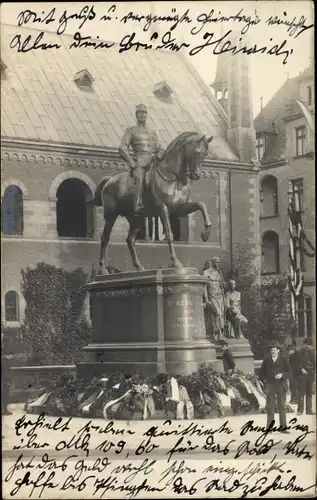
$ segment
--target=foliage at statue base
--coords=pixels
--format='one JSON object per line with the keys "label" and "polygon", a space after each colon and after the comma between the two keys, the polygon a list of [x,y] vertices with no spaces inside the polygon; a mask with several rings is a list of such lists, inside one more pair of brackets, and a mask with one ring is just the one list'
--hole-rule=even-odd
{"label": "foliage at statue base", "polygon": [[108,420],[175,419],[207,419],[226,416],[261,412],[265,412],[266,398],[259,380],[255,375],[247,374],[240,372],[221,374],[203,364],[198,371],[188,376],[184,376],[161,374],[145,377],[137,374],[132,376],[119,374],[100,378],[93,378],[89,381],[81,379],[73,374],[63,374],[58,381],[50,387],[44,387],[37,398],[26,403],[25,410],[29,413],[39,413],[44,412],[49,415],[60,416],[102,417]]}

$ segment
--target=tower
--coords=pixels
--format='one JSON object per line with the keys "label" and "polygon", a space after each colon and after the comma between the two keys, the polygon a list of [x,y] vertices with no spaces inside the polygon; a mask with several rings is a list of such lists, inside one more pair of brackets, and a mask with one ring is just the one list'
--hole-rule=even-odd
{"label": "tower", "polygon": [[[239,156],[241,161],[248,162],[255,158],[255,131],[253,123],[252,96],[250,73],[250,59],[248,55],[241,52],[234,55],[229,54],[228,69],[228,139],[236,151]],[[241,35],[235,35],[232,32],[232,44],[240,48],[242,39]],[[245,35],[243,38],[243,44],[247,43]]]}

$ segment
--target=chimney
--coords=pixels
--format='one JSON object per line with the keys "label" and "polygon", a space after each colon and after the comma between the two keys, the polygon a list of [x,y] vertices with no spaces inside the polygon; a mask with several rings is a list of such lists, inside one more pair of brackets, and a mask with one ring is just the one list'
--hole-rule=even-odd
{"label": "chimney", "polygon": [[260,107],[260,111],[264,110],[263,109],[263,96],[261,96],[260,99],[260,104],[261,102]]}
{"label": "chimney", "polygon": [[[255,150],[256,140],[256,135],[253,122],[251,83],[249,65],[250,58],[242,52],[237,53],[239,54],[229,56],[228,84],[228,139],[237,152],[241,161],[248,162],[256,158]],[[242,46],[238,38],[243,38],[243,45],[248,44],[246,36],[241,37],[241,34],[236,34],[232,33],[232,41],[233,45]]]}

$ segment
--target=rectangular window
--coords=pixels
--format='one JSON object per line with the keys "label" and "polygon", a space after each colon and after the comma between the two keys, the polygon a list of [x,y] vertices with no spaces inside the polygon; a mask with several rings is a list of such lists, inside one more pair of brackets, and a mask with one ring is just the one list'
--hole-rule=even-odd
{"label": "rectangular window", "polygon": [[298,311],[298,324],[299,336],[304,338],[305,337],[312,337],[312,298],[307,296],[303,296],[299,298]]}
{"label": "rectangular window", "polygon": [[304,271],[305,269],[305,256],[302,248],[298,240],[296,240],[295,247],[296,261],[296,265],[300,267],[301,271]]}
{"label": "rectangular window", "polygon": [[306,126],[302,126],[295,129],[295,138],[296,156],[303,156],[306,152]]}
{"label": "rectangular window", "polygon": [[303,212],[304,208],[303,197],[303,178],[297,178],[299,179],[295,179],[291,180],[292,189],[294,198],[295,206],[295,210],[302,212]]}
{"label": "rectangular window", "polygon": [[273,217],[277,216],[278,211],[277,194],[277,179],[273,176],[269,175],[264,178],[261,183],[260,198],[260,217],[262,218],[269,217]]}
{"label": "rectangular window", "polygon": [[269,274],[279,274],[279,239],[277,234],[271,231],[269,231],[264,234],[262,241],[262,275]]}
{"label": "rectangular window", "polygon": [[256,139],[256,157],[259,162],[261,162],[265,152],[265,139],[263,135],[258,135]]}

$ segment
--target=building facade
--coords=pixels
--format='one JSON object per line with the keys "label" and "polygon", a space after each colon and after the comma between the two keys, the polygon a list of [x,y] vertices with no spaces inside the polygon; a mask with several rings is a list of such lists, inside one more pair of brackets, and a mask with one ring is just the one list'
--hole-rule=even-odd
{"label": "building facade", "polygon": [[[230,270],[235,253],[242,248],[254,256],[260,254],[258,165],[255,161],[255,131],[253,126],[248,67],[242,58],[235,58],[235,65],[229,73],[228,106],[224,109],[190,64],[180,54],[157,51],[142,51],[119,54],[116,47],[101,52],[88,48],[70,53],[68,35],[58,36],[58,43],[63,46],[57,51],[18,53],[8,47],[15,31],[9,26],[2,26],[1,78],[2,144],[1,158],[2,180],[2,315],[5,327],[17,327],[23,320],[25,306],[21,290],[21,270],[41,262],[71,270],[80,267],[89,274],[93,265],[98,266],[100,237],[103,226],[102,209],[92,204],[95,189],[102,177],[125,171],[126,166],[118,154],[119,143],[125,129],[135,123],[135,106],[141,102],[147,105],[149,114],[148,125],[157,131],[162,147],[166,147],[180,132],[193,130],[214,137],[199,181],[192,184],[192,199],[206,202],[213,223],[210,240],[205,244],[199,240],[203,222],[199,213],[172,223],[177,254],[184,265],[202,269],[205,261],[216,255],[220,256],[224,273]],[[145,220],[143,229],[138,236],[138,250],[141,261],[146,268],[169,266],[169,256],[160,225],[156,220]],[[119,218],[113,230],[109,252],[110,265],[122,271],[133,269],[125,242],[128,227],[125,219]],[[21,27],[23,37],[32,31]],[[53,44],[55,35],[49,33]]]}
{"label": "building facade", "polygon": [[309,336],[315,338],[316,324],[315,304],[316,300],[315,291],[315,192],[314,117],[315,109],[313,64],[302,73],[293,79],[288,79],[255,119],[257,159],[261,162],[261,170],[259,175],[260,191],[260,231],[262,254],[262,276],[264,280],[268,277],[286,275],[289,269],[289,232],[288,205],[289,191],[295,193],[298,200],[303,226],[308,242],[304,243],[303,248],[298,248],[300,265],[304,278],[303,292],[299,300],[297,313],[299,333],[301,337]]}

